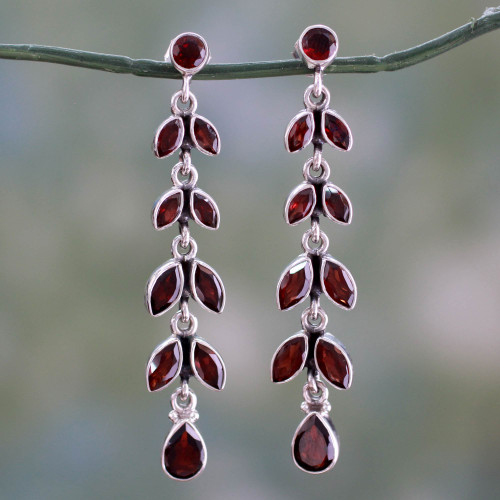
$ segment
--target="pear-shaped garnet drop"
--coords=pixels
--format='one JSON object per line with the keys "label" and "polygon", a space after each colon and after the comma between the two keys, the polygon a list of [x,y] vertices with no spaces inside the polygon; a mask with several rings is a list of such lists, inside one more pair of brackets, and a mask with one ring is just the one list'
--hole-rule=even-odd
{"label": "pear-shaped garnet drop", "polygon": [[350,224],[352,217],[352,209],[350,201],[344,193],[336,186],[329,183],[324,186],[323,191],[323,209],[328,218],[342,224]]}
{"label": "pear-shaped garnet drop", "polygon": [[173,61],[176,65],[183,69],[192,70],[200,67],[205,61],[206,63],[208,49],[203,39],[197,35],[193,34],[182,34],[176,39],[174,41],[171,48],[171,53]]}
{"label": "pear-shaped garnet drop", "polygon": [[349,389],[352,379],[352,373],[351,364],[344,349],[327,336],[318,338],[315,350],[315,358],[317,367],[326,379],[337,388],[342,389]]}
{"label": "pear-shaped garnet drop", "polygon": [[338,262],[330,258],[326,258],[323,262],[322,279],[321,279],[323,291],[337,305],[346,309],[352,309],[356,301],[356,288],[354,280],[350,272]]}
{"label": "pear-shaped garnet drop", "polygon": [[166,193],[157,201],[153,210],[153,224],[155,228],[159,230],[164,229],[174,223],[179,217],[182,211],[183,201],[183,193],[181,189],[174,188]]}
{"label": "pear-shaped garnet drop", "polygon": [[179,117],[171,117],[163,122],[159,127],[156,133],[153,144],[153,151],[158,158],[163,158],[169,156],[179,148],[182,142],[184,134],[184,127],[182,119]]}
{"label": "pear-shaped garnet drop", "polygon": [[347,151],[352,147],[352,139],[350,131],[346,123],[336,114],[328,111],[324,113],[323,121],[324,119],[324,137],[329,144],[340,150]]}
{"label": "pear-shaped garnet drop", "polygon": [[303,420],[296,431],[292,445],[292,450],[294,459],[297,465],[306,472],[315,473],[323,472],[334,466],[338,457],[338,442],[333,428],[327,420],[316,412],[312,412]]}
{"label": "pear-shaped garnet drop", "polygon": [[205,445],[201,436],[193,424],[186,422],[182,422],[181,424],[173,428],[165,443],[163,453],[163,467],[167,474],[176,479],[181,480],[187,480],[196,476],[202,469],[206,462],[206,452]]}
{"label": "pear-shaped garnet drop", "polygon": [[195,221],[199,224],[210,229],[217,229],[219,225],[219,216],[217,207],[215,201],[206,193],[199,189],[195,189],[192,193],[191,208],[192,215]]}
{"label": "pear-shaped garnet drop", "polygon": [[177,375],[180,369],[181,361],[181,354],[180,343],[177,339],[173,341],[170,339],[164,343],[157,347],[153,353],[148,363],[147,370],[147,378],[148,388],[151,392],[160,390],[166,387]]}
{"label": "pear-shaped garnet drop", "polygon": [[197,260],[194,265],[194,269],[192,281],[192,291],[195,299],[202,305],[209,310],[218,313],[222,312],[225,300],[222,282],[216,272],[208,265]]}
{"label": "pear-shaped garnet drop", "polygon": [[278,285],[277,295],[279,308],[282,310],[288,310],[306,299],[310,292],[313,279],[313,271],[311,262],[309,258],[301,258],[292,262],[282,275]]}
{"label": "pear-shaped garnet drop", "polygon": [[192,132],[192,138],[197,148],[203,153],[210,155],[217,155],[220,151],[220,139],[218,133],[213,124],[206,119],[199,116],[193,117]]}
{"label": "pear-shaped garnet drop", "polygon": [[307,146],[311,142],[314,131],[314,120],[312,112],[303,112],[294,117],[288,126],[285,139],[287,148],[288,151],[293,153],[299,151]]}
{"label": "pear-shaped garnet drop", "polygon": [[302,37],[302,50],[311,60],[320,62],[329,60],[333,58],[337,51],[337,41],[333,32],[323,27],[311,27]]}
{"label": "pear-shaped garnet drop", "polygon": [[192,367],[197,378],[210,387],[217,390],[222,390],[225,384],[225,372],[222,360],[218,353],[206,343],[198,340],[194,343],[193,360]]}
{"label": "pear-shaped garnet drop", "polygon": [[146,303],[150,313],[154,316],[162,314],[168,310],[179,298],[183,288],[183,276],[181,264],[175,261],[170,261],[155,271],[148,282],[146,289]]}
{"label": "pear-shaped garnet drop", "polygon": [[316,196],[314,187],[309,184],[302,184],[291,193],[287,201],[285,208],[285,218],[288,223],[292,225],[298,224],[300,222],[310,216],[314,208],[316,201]]}
{"label": "pear-shaped garnet drop", "polygon": [[306,360],[307,352],[307,337],[303,334],[299,334],[288,339],[279,347],[274,355],[272,363],[272,378],[273,382],[278,383],[288,381],[303,369]]}

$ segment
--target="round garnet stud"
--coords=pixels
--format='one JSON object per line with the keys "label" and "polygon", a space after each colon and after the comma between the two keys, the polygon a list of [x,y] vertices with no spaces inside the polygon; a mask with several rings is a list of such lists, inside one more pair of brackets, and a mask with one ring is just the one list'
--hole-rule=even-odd
{"label": "round garnet stud", "polygon": [[208,61],[208,47],[204,39],[198,35],[193,33],[186,33],[178,36],[171,44],[170,53],[174,65],[181,71],[187,72],[191,74],[199,70]]}
{"label": "round garnet stud", "polygon": [[330,29],[325,26],[311,26],[305,30],[301,37],[299,42],[301,50],[305,56],[313,62],[322,63],[327,62],[331,62],[337,53],[337,48],[338,44],[336,34]]}

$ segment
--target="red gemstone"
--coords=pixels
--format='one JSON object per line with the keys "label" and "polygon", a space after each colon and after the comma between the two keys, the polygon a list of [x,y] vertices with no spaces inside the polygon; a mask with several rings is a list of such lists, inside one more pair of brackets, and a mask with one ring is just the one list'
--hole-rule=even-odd
{"label": "red gemstone", "polygon": [[329,184],[324,187],[324,208],[331,217],[337,221],[346,224],[350,223],[351,217],[351,209],[349,201],[345,194],[332,184]]}
{"label": "red gemstone", "polygon": [[311,59],[315,61],[324,61],[330,59],[335,54],[336,50],[337,41],[333,33],[326,29],[317,27],[311,29],[304,34],[302,38],[302,48],[305,54]]}
{"label": "red gemstone", "polygon": [[216,273],[207,266],[197,262],[194,277],[194,286],[196,298],[200,303],[210,310],[219,313],[222,311],[224,303],[224,293],[222,283]]}
{"label": "red gemstone", "polygon": [[205,344],[199,342],[195,342],[194,349],[194,368],[198,376],[209,386],[217,390],[221,390],[224,386],[225,378],[224,367],[222,361],[216,352]]}
{"label": "red gemstone", "polygon": [[287,340],[276,352],[273,359],[272,372],[272,378],[273,382],[284,382],[290,379],[302,369],[304,365],[307,353],[306,350],[306,336],[300,335]]}
{"label": "red gemstone", "polygon": [[291,265],[282,277],[278,289],[278,296],[279,306],[281,310],[286,310],[302,302],[308,295],[311,288],[313,278],[312,265],[308,259],[295,262]]}
{"label": "red gemstone", "polygon": [[316,199],[314,187],[310,185],[306,185],[303,188],[289,198],[287,215],[286,213],[287,221],[291,224],[296,224],[308,217],[313,211]]}
{"label": "red gemstone", "polygon": [[200,435],[194,426],[188,422],[184,422],[170,437],[165,445],[163,455],[163,464],[166,471],[169,475],[177,479],[186,480],[195,476],[203,467],[206,457],[206,452],[204,444]]}
{"label": "red gemstone", "polygon": [[312,113],[308,113],[301,116],[297,119],[294,118],[294,122],[292,121],[293,125],[289,129],[287,138],[288,150],[293,153],[302,149],[310,143],[312,139],[314,131],[314,121]]}
{"label": "red gemstone", "polygon": [[156,280],[151,290],[150,297],[150,307],[152,315],[157,315],[163,313],[174,304],[180,296],[182,289],[182,283],[183,281],[180,266],[181,265],[177,264],[167,268]]}
{"label": "red gemstone", "polygon": [[317,343],[315,356],[316,356],[317,367],[328,381],[340,389],[346,389],[350,387],[352,375],[348,361],[344,352],[337,346],[333,343],[328,341],[323,338],[319,338]]}
{"label": "red gemstone", "polygon": [[338,263],[329,260],[325,260],[322,278],[324,291],[332,301],[345,308],[350,309],[354,306],[356,298],[356,294],[354,281],[348,270],[346,269]]}
{"label": "red gemstone", "polygon": [[170,342],[153,356],[148,364],[148,387],[150,391],[156,391],[161,389],[168,385],[175,377],[178,372],[181,356],[179,344],[176,340],[175,342]]}
{"label": "red gemstone", "polygon": [[218,154],[220,150],[219,139],[217,132],[211,123],[200,117],[196,117],[194,121],[193,131],[196,144],[201,151],[214,155]]}
{"label": "red gemstone", "polygon": [[182,191],[178,190],[168,192],[161,202],[157,211],[156,212],[155,226],[158,230],[168,226],[177,220],[182,210],[182,202],[183,198]]}
{"label": "red gemstone", "polygon": [[324,120],[324,130],[327,140],[341,150],[349,150],[351,143],[351,139],[349,130],[346,124],[338,117],[330,113],[325,113]]}
{"label": "red gemstone", "polygon": [[338,444],[333,429],[326,427],[330,425],[324,422],[322,418],[316,413],[312,413],[304,419],[296,433],[293,445],[293,453],[295,461],[299,467],[308,472],[321,472],[333,466],[336,461],[338,454]]}
{"label": "red gemstone", "polygon": [[187,69],[193,69],[199,67],[205,60],[207,53],[207,48],[203,40],[198,36],[189,34],[181,36],[176,40],[172,47],[172,57],[176,64],[182,68]]}
{"label": "red gemstone", "polygon": [[183,138],[183,124],[181,119],[177,117],[169,119],[161,125],[155,137],[153,148],[155,155],[159,158],[165,157],[173,153],[181,145]]}
{"label": "red gemstone", "polygon": [[218,228],[218,214],[215,203],[208,195],[200,190],[194,190],[192,196],[192,203],[193,215],[196,221],[202,225],[214,229]]}

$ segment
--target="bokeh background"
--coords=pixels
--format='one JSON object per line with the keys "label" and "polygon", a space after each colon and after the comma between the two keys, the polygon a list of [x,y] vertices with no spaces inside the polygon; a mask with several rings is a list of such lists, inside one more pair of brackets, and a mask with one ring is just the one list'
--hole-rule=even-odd
{"label": "bokeh background", "polygon": [[[352,270],[359,288],[359,302],[351,314],[326,304],[330,330],[345,343],[355,363],[354,385],[348,392],[331,391],[333,418],[341,439],[341,457],[335,469],[324,476],[308,476],[294,467],[288,447],[301,418],[301,377],[281,387],[270,383],[269,363],[276,346],[299,329],[300,309],[281,314],[275,306],[275,285],[282,270],[300,251],[300,237],[306,226],[286,227],[281,210],[289,191],[301,181],[301,168],[309,152],[291,156],[283,148],[282,136],[289,119],[302,108],[302,93],[311,80],[307,76],[227,82],[193,82],[201,113],[216,124],[222,137],[222,154],[216,159],[193,153],[200,173],[199,185],[217,199],[223,221],[218,233],[194,228],[200,257],[220,272],[228,294],[224,315],[215,317],[195,306],[202,334],[224,355],[229,380],[222,394],[209,391],[192,381],[199,398],[199,427],[208,445],[208,468],[196,481],[180,484],[163,477],[159,453],[169,428],[169,391],[152,395],[145,390],[144,367],[152,349],[169,334],[169,317],[150,319],[143,306],[143,287],[152,270],[167,259],[175,229],[157,234],[149,223],[151,203],[170,186],[169,170],[175,160],[156,161],[149,148],[156,126],[169,115],[170,95],[180,87],[177,81],[142,78],[33,62],[0,61],[0,497],[7,499],[169,498],[176,499],[470,499],[499,498],[500,418],[500,296],[499,33],[492,33],[414,68],[387,74],[327,76],[333,106],[348,120],[356,142],[348,155],[326,150],[335,182],[348,193],[354,206],[354,222],[348,228],[325,223],[336,256]],[[1,0],[0,13],[1,42],[55,45],[160,60],[171,38],[182,31],[197,31],[209,41],[215,63],[287,58],[298,35],[307,25],[320,22],[333,26],[340,38],[340,55],[382,54],[416,45],[480,16],[487,5],[478,0],[282,1],[139,2],[128,0]]]}

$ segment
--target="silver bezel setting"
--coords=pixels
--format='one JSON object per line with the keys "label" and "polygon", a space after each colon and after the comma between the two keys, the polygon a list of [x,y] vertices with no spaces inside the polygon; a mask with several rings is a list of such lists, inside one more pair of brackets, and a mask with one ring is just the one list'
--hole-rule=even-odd
{"label": "silver bezel setting", "polygon": [[[153,207],[152,212],[152,220],[153,226],[155,230],[161,231],[172,226],[179,218],[182,212],[183,207],[184,203],[184,192],[182,189],[174,187],[162,194],[160,198],[158,198]],[[164,201],[168,198],[180,192],[181,197],[180,201],[175,218],[168,224],[164,226],[160,227],[157,224],[157,219],[159,210]]]}
{"label": "silver bezel setting", "polygon": [[[316,367],[321,374],[328,383],[334,387],[339,390],[346,390],[350,388],[352,384],[353,374],[353,367],[351,359],[344,345],[333,335],[329,333],[326,333],[318,338],[314,348],[314,359]],[[317,357],[317,350],[318,346],[321,341],[324,341],[332,345],[336,348],[339,349],[346,360],[348,366],[349,376],[349,382],[346,388],[339,387],[331,382],[322,371],[319,367]]]}
{"label": "silver bezel setting", "polygon": [[[219,314],[223,312],[225,305],[226,296],[225,291],[224,285],[220,277],[214,268],[202,261],[194,258],[192,265],[190,280],[190,288],[191,294],[195,301],[203,308],[210,312],[215,314]],[[220,311],[214,311],[210,309],[202,303],[196,292],[195,281],[195,272],[198,265],[204,266],[210,270],[214,275],[220,284],[222,291],[222,305]]]}
{"label": "silver bezel setting", "polygon": [[[160,392],[169,386],[178,376],[181,370],[183,361],[183,353],[181,343],[179,339],[176,336],[172,335],[163,342],[156,347],[152,353],[146,365],[146,378],[148,391],[152,393]],[[180,352],[180,356],[179,360],[178,367],[175,374],[171,380],[165,385],[159,389],[151,390],[149,384],[149,370],[152,362],[156,355],[171,343],[177,343]]]}
{"label": "silver bezel setting", "polygon": [[276,296],[277,304],[279,309],[285,311],[290,310],[300,304],[307,299],[309,295],[311,290],[314,277],[311,281],[307,292],[301,300],[295,304],[285,309],[281,309],[280,305],[279,296],[280,285],[283,279],[288,272],[294,267],[299,264],[303,262],[307,263],[310,269],[312,276],[314,271],[311,260],[306,253],[300,255],[288,265],[282,273],[278,281],[276,292]]}
{"label": "silver bezel setting", "polygon": [[[158,127],[155,134],[153,142],[153,152],[157,158],[161,159],[169,157],[175,153],[179,148],[182,144],[185,132],[184,128],[184,124],[182,118],[174,115],[175,116],[171,116],[162,122]],[[171,121],[178,121],[179,124],[180,134],[179,133],[180,140],[177,141],[178,143],[174,150],[170,153],[166,155],[160,156],[158,150],[158,144],[159,136],[164,127]]]}
{"label": "silver bezel setting", "polygon": [[[191,345],[190,358],[190,365],[196,379],[204,386],[214,391],[221,391],[224,389],[226,382],[226,369],[225,364],[222,357],[215,348],[214,348],[204,339],[200,337],[195,337]],[[206,383],[201,377],[196,369],[195,361],[194,359],[195,345],[199,343],[207,347],[213,351],[219,360],[222,366],[223,372],[223,380],[222,385],[220,389],[214,387]]]}
{"label": "silver bezel setting", "polygon": [[[186,32],[180,34],[171,40],[167,51],[164,57],[165,61],[170,61],[175,68],[183,75],[188,76],[192,76],[198,72],[207,64],[211,57],[210,51],[207,43],[205,39],[200,35],[196,33],[192,32]],[[181,66],[176,63],[172,53],[173,47],[176,41],[183,36],[192,36],[197,38],[201,40],[205,46],[206,52],[205,56],[203,60],[199,66],[195,68],[185,68]]]}
{"label": "silver bezel setting", "polygon": [[[323,138],[330,146],[334,147],[337,151],[347,152],[351,150],[353,145],[353,138],[351,130],[349,126],[345,120],[336,112],[330,109],[325,109],[321,116],[321,131]],[[325,118],[326,114],[333,116],[339,120],[344,124],[348,131],[349,137],[349,145],[347,149],[340,148],[333,143],[328,137],[325,130]]]}
{"label": "silver bezel setting", "polygon": [[[330,182],[324,184],[322,191],[322,207],[324,215],[329,219],[341,225],[348,225],[351,223],[353,215],[353,208],[351,202],[349,198],[342,189],[341,189],[336,185]],[[328,210],[326,206],[326,189],[330,187],[335,189],[344,196],[348,203],[349,209],[349,220],[346,222],[341,221],[334,217]]]}
{"label": "silver bezel setting", "polygon": [[[154,317],[158,317],[163,315],[175,305],[181,297],[184,286],[184,276],[181,263],[178,259],[171,259],[156,269],[150,277],[146,285],[145,296],[145,304],[149,313]],[[151,298],[152,290],[155,284],[158,279],[164,272],[173,267],[177,267],[180,271],[180,283],[178,296],[172,302],[170,306],[160,313],[154,314],[151,308]]]}
{"label": "silver bezel setting", "polygon": [[[299,332],[283,341],[278,347],[275,352],[272,358],[270,367],[271,371],[271,379],[273,383],[278,384],[283,384],[288,382],[296,377],[301,373],[304,368],[307,358],[309,346],[308,336],[303,332]],[[291,377],[285,380],[281,381],[273,381],[273,372],[274,362],[277,355],[280,350],[289,342],[298,337],[302,337],[305,341],[305,355],[300,367]]]}
{"label": "silver bezel setting", "polygon": [[[293,154],[297,153],[307,147],[312,141],[314,135],[315,129],[314,115],[312,111],[306,109],[302,111],[293,117],[289,123],[286,129],[284,139],[286,151]],[[310,115],[313,121],[312,133],[310,139],[299,149],[295,151],[291,151],[289,148],[288,139],[289,134],[292,128],[298,120],[306,115]]]}
{"label": "silver bezel setting", "polygon": [[[207,193],[199,188],[195,188],[191,191],[190,198],[190,209],[191,215],[194,221],[199,225],[207,229],[212,230],[217,230],[220,225],[220,213],[217,204],[213,198]],[[216,227],[211,227],[204,224],[201,221],[197,216],[194,209],[194,198],[195,192],[207,198],[215,210],[217,216],[217,220]]]}
{"label": "silver bezel setting", "polygon": [[[354,279],[350,271],[339,261],[335,259],[329,254],[325,254],[322,258],[320,274],[320,281],[322,290],[329,299],[338,307],[345,310],[351,310],[355,307],[357,300],[357,287]],[[323,278],[324,274],[324,269],[327,261],[336,264],[346,271],[351,279],[354,286],[354,299],[353,303],[351,307],[347,307],[335,301],[326,291]]]}
{"label": "silver bezel setting", "polygon": [[[296,52],[300,57],[306,64],[309,69],[314,69],[319,67],[322,70],[331,64],[337,55],[339,46],[339,40],[337,35],[334,30],[324,25],[319,24],[315,25],[311,25],[304,30],[295,44],[295,48]],[[328,58],[324,60],[315,60],[310,58],[304,51],[302,45],[303,38],[310,30],[319,28],[323,29],[331,33],[335,39],[335,52]]]}
{"label": "silver bezel setting", "polygon": [[[308,182],[303,182],[294,189],[289,195],[285,203],[284,210],[284,216],[285,220],[290,226],[294,226],[299,224],[303,221],[310,217],[313,212],[316,205],[317,201],[316,191],[313,185]],[[309,213],[299,220],[293,223],[289,221],[288,213],[290,205],[295,196],[301,192],[306,190],[306,188],[312,190],[313,194],[313,202],[312,207]]]}
{"label": "silver bezel setting", "polygon": [[[193,142],[196,148],[202,153],[208,156],[215,156],[219,154],[221,149],[221,145],[220,136],[217,129],[210,120],[202,116],[197,114],[193,114],[190,121],[190,135]],[[201,147],[196,137],[194,130],[195,119],[199,119],[206,123],[213,128],[216,134],[217,138],[218,145],[217,150],[214,154],[210,152]]]}

